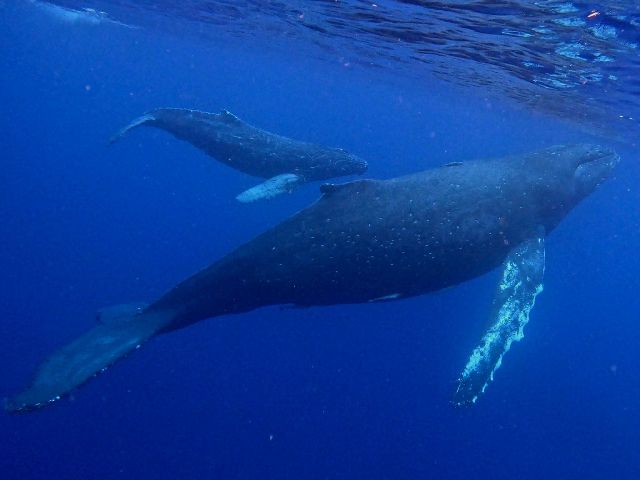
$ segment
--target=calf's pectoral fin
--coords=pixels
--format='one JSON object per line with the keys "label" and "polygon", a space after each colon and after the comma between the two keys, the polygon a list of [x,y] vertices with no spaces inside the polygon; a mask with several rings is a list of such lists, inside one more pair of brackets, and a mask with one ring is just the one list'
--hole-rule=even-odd
{"label": "calf's pectoral fin", "polygon": [[511,251],[503,263],[501,279],[494,298],[491,319],[491,325],[482,338],[479,344],[473,351],[457,382],[457,387],[451,402],[456,406],[473,405],[493,379],[495,371],[500,367],[504,355],[510,348],[512,343],[523,338],[523,330],[529,319],[529,313],[534,304],[536,296],[542,291],[545,260],[544,235],[541,231],[538,235],[523,242]]}
{"label": "calf's pectoral fin", "polygon": [[305,181],[300,175],[290,173],[286,173],[271,178],[262,183],[255,186],[237,195],[236,199],[241,202],[246,203],[250,203],[259,200],[269,199],[274,197],[283,193],[289,193],[295,188]]}

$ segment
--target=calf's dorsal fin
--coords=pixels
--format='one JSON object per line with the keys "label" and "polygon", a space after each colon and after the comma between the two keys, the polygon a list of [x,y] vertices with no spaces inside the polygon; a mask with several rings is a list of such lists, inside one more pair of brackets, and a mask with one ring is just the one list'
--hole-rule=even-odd
{"label": "calf's dorsal fin", "polygon": [[221,119],[230,124],[235,124],[244,123],[238,117],[229,111],[225,109],[223,109],[220,114],[219,113]]}

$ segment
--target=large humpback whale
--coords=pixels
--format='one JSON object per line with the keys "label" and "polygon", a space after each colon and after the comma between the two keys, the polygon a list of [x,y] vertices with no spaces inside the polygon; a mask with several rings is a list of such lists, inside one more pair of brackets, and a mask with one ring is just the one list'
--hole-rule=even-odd
{"label": "large humpback whale", "polygon": [[326,180],[337,177],[365,173],[368,164],[363,160],[339,148],[332,148],[291,139],[256,128],[246,123],[227,111],[217,114],[193,110],[173,108],[161,108],[149,112],[131,122],[110,139],[112,144],[132,129],[144,125],[156,127],[169,132],[179,139],[187,141],[219,161],[235,169],[250,175],[267,179],[268,180],[236,196],[239,201],[248,202],[272,197],[291,190],[306,182]]}
{"label": "large humpback whale", "polygon": [[470,357],[459,378],[453,401],[457,406],[473,403],[485,388],[512,342],[520,338],[536,295],[541,291],[544,266],[544,238],[579,201],[591,193],[609,174],[619,159],[615,153],[595,145],[556,146],[545,150],[506,158],[458,163],[391,180],[363,180],[345,184],[323,186],[320,200],[244,245],[178,285],[151,304],[114,307],[101,312],[99,325],[58,351],[41,365],[30,387],[7,402],[9,411],[25,411],[49,404],[92,377],[157,334],[170,332],[210,317],[244,312],[268,305],[285,304],[309,306],[380,301],[407,298],[451,286],[480,275],[502,265],[502,275],[495,294],[490,327]]}

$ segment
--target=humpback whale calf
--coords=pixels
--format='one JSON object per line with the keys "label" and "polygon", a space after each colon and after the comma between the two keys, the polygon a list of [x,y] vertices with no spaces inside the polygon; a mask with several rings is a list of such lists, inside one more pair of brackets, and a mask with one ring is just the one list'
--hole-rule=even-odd
{"label": "humpback whale calf", "polygon": [[267,179],[266,181],[240,194],[235,198],[245,203],[268,198],[287,192],[306,182],[327,180],[337,177],[365,173],[368,164],[356,156],[338,148],[332,148],[291,139],[256,128],[244,122],[229,112],[224,110],[218,114],[192,110],[173,108],[161,108],[149,112],[131,122],[110,139],[110,143],[114,143],[132,129],[144,125],[154,126],[169,132],[179,139],[187,141],[219,161],[235,169],[250,175]]}
{"label": "humpback whale calf", "polygon": [[477,277],[501,265],[502,271],[493,302],[491,325],[471,354],[459,378],[453,398],[454,405],[471,405],[483,392],[512,342],[521,338],[537,293],[541,292],[544,267],[544,237],[585,197],[607,178],[618,161],[617,153],[595,145],[554,146],[545,150],[503,158],[457,163],[390,180],[362,180],[339,185],[323,185],[320,200],[245,244],[184,281],[152,303],[113,307],[100,312],[98,325],[59,350],[41,365],[31,385],[6,403],[8,411],[26,411],[51,404],[157,334],[167,333],[211,317],[240,313],[270,305],[286,304],[310,306],[397,300],[431,292]]}

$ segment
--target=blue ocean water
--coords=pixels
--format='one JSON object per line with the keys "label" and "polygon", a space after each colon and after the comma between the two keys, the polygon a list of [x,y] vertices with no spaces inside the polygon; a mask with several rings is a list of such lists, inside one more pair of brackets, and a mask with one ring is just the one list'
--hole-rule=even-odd
{"label": "blue ocean water", "polygon": [[216,111],[226,108],[253,124],[290,137],[344,148],[369,161],[368,177],[387,178],[466,159],[500,156],[570,142],[597,142],[615,148],[623,158],[613,177],[580,205],[547,240],[545,289],[538,299],[523,341],[513,347],[486,394],[472,409],[456,410],[448,404],[456,377],[485,328],[497,272],[442,292],[397,302],[302,309],[265,308],[250,313],[213,319],[156,339],[104,375],[48,409],[26,415],[0,415],[0,478],[220,478],[417,479],[421,478],[562,479],[639,478],[640,380],[637,357],[640,220],[638,181],[638,11],[633,2],[608,5],[557,2],[438,4],[427,2],[275,2],[60,2],[61,7],[39,2],[0,2],[2,175],[1,230],[0,396],[7,397],[24,387],[37,365],[51,352],[94,325],[95,311],[108,305],[156,298],[172,286],[318,198],[317,183],[268,202],[243,205],[233,199],[257,180],[231,170],[163,132],[150,129],[133,132],[126,141],[107,147],[109,137],[134,117],[161,105]]}

